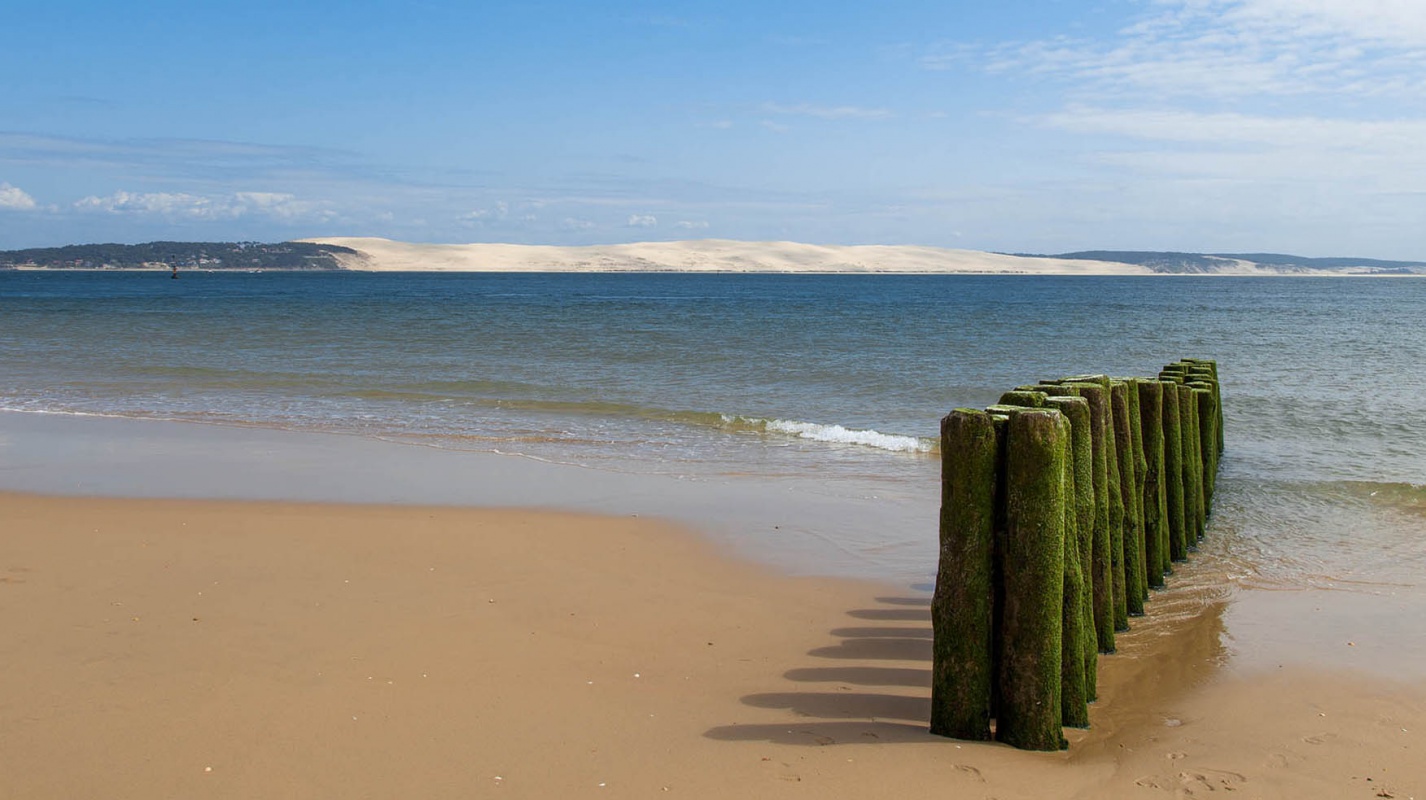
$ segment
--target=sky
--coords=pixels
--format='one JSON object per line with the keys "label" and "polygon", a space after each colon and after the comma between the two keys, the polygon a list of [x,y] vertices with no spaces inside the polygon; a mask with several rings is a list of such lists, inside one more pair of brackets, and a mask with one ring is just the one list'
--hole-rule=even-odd
{"label": "sky", "polygon": [[809,2],[590,2],[157,0],[133,3],[49,1],[6,5],[0,81],[0,249],[161,239],[274,241],[317,236],[377,236],[420,242],[507,242],[568,245],[709,238],[848,244],[912,244],[1009,252],[1060,253],[1094,248],[1426,259],[1426,3],[1421,0],[1094,0]]}

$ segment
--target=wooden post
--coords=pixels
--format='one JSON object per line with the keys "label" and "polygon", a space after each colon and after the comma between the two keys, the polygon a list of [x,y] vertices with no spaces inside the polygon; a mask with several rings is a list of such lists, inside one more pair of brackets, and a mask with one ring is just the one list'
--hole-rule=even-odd
{"label": "wooden post", "polygon": [[1083,382],[1071,384],[1088,402],[1090,408],[1093,451],[1093,480],[1096,508],[1091,555],[1092,565],[1090,582],[1093,598],[1097,639],[1100,652],[1109,653],[1114,651],[1114,607],[1112,557],[1112,537],[1110,525],[1110,495],[1108,434],[1107,430],[1111,424],[1108,391],[1098,383]]}
{"label": "wooden post", "polygon": [[1170,570],[1169,527],[1164,459],[1164,437],[1162,427],[1162,410],[1165,384],[1154,380],[1140,378],[1137,382],[1139,388],[1141,433],[1145,457],[1144,504],[1145,555],[1147,584],[1151,588],[1164,588],[1164,575]]}
{"label": "wooden post", "polygon": [[[1126,380],[1129,390],[1129,416],[1135,476],[1133,496],[1138,527],[1137,542],[1138,546],[1137,583],[1140,590],[1138,602],[1139,613],[1143,614],[1143,606],[1149,597],[1148,576],[1148,563],[1146,550],[1145,511],[1145,484],[1147,464],[1143,447],[1139,389],[1139,380],[1130,378]],[[1130,605],[1130,613],[1134,614],[1134,606]]]}
{"label": "wooden post", "polygon": [[1204,493],[1206,500],[1210,504],[1216,488],[1216,477],[1218,465],[1217,443],[1216,438],[1218,410],[1216,407],[1212,385],[1204,382],[1196,382],[1189,385],[1195,389],[1194,395],[1198,405],[1200,449],[1204,455]]}
{"label": "wooden post", "polygon": [[1111,386],[1111,399],[1116,436],[1115,441],[1123,509],[1120,545],[1122,549],[1122,569],[1116,572],[1116,626],[1121,630],[1128,630],[1128,615],[1142,615],[1144,594],[1143,576],[1140,570],[1142,557],[1142,536],[1136,475],[1136,463],[1130,409],[1130,387],[1125,381],[1115,381]]}
{"label": "wooden post", "polygon": [[1027,409],[1010,416],[1006,468],[1006,522],[1004,564],[1005,604],[1002,621],[1003,657],[1000,666],[1001,704],[997,713],[996,739],[1019,749],[1058,750],[1066,746],[1062,730],[1061,684],[1062,618],[1064,587],[1065,453],[1059,412],[1051,410]]}
{"label": "wooden post", "polygon": [[1199,454],[1199,439],[1197,419],[1197,404],[1193,394],[1194,390],[1181,383],[1177,388],[1180,406],[1180,430],[1182,437],[1183,481],[1185,496],[1186,541],[1188,546],[1195,549],[1198,542],[1203,536],[1205,513],[1202,490],[1202,472]]}
{"label": "wooden post", "polygon": [[[1066,393],[1045,399],[1045,406],[1056,409],[1070,421],[1071,435],[1071,461],[1074,465],[1074,482],[1075,540],[1072,554],[1079,563],[1079,638],[1078,649],[1084,675],[1085,699],[1092,703],[1098,696],[1099,670],[1099,637],[1094,625],[1094,588],[1091,577],[1094,572],[1094,434],[1089,416],[1089,401],[1076,394],[1071,385],[1051,390]],[[1065,537],[1065,559],[1071,559],[1070,537]],[[1065,589],[1065,604],[1070,605],[1070,589]],[[1065,635],[1070,636],[1074,627],[1066,625]],[[1065,716],[1065,724],[1073,724],[1070,716]]]}
{"label": "wooden post", "polygon": [[995,428],[990,413],[968,409],[956,409],[941,421],[942,499],[940,518],[940,552],[936,586],[932,603],[933,645],[931,733],[961,739],[990,740],[993,638],[992,634],[995,515],[999,451]]}
{"label": "wooden post", "polygon": [[1188,541],[1186,531],[1191,515],[1187,512],[1185,501],[1183,443],[1179,402],[1178,385],[1171,381],[1164,381],[1162,415],[1164,446],[1164,477],[1167,493],[1169,551],[1172,562],[1186,561]]}
{"label": "wooden post", "polygon": [[1084,656],[1086,624],[1084,613],[1084,585],[1078,550],[1076,496],[1076,473],[1072,424],[1068,417],[1061,412],[1059,420],[1064,494],[1063,510],[1064,516],[1063,595],[1061,605],[1061,724],[1068,727],[1088,728],[1090,724],[1088,706],[1090,694],[1088,690]]}

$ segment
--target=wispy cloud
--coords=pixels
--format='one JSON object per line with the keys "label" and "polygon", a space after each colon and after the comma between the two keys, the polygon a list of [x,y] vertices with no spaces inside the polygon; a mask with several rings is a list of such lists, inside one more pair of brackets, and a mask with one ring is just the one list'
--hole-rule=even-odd
{"label": "wispy cloud", "polygon": [[19,132],[0,132],[0,162],[44,167],[144,169],[148,174],[159,173],[224,177],[232,175],[255,176],[317,170],[348,172],[357,168],[359,159],[354,153],[326,148],[269,145],[243,142],[183,139],[87,139]]}
{"label": "wispy cloud", "polygon": [[23,190],[6,182],[0,182],[0,210],[22,211],[33,210],[37,207],[35,200]]}
{"label": "wispy cloud", "polygon": [[286,222],[317,222],[334,220],[337,215],[322,203],[301,200],[290,194],[269,192],[239,192],[227,195],[208,196],[185,193],[134,193],[119,191],[106,196],[87,196],[73,203],[73,209],[82,212],[159,217],[176,220],[217,221],[253,216]]}
{"label": "wispy cloud", "polygon": [[458,221],[468,224],[481,225],[488,221],[498,221],[508,219],[510,212],[510,205],[505,201],[501,200],[486,208],[479,208],[458,216]]}
{"label": "wispy cloud", "polygon": [[703,220],[694,221],[686,220],[682,220],[675,223],[673,227],[684,230],[702,230],[710,227],[710,222]]}
{"label": "wispy cloud", "polygon": [[1426,136],[1426,120],[1360,120],[1311,116],[1272,117],[1228,112],[1204,113],[1182,110],[1144,109],[1119,110],[1082,106],[1072,106],[1064,110],[1046,115],[1042,119],[1047,125],[1078,133],[1112,134],[1145,140],[1185,142],[1218,146],[1269,145],[1276,147],[1308,147],[1346,151],[1386,153],[1419,149]]}
{"label": "wispy cloud", "polygon": [[763,112],[768,114],[810,117],[827,120],[840,120],[844,119],[869,120],[890,118],[893,114],[886,108],[870,108],[846,105],[842,106],[824,106],[806,103],[792,104],[791,105],[768,102],[760,107]]}
{"label": "wispy cloud", "polygon": [[650,228],[657,227],[658,223],[657,217],[653,215],[643,214],[632,214],[627,218],[626,227],[645,228]]}
{"label": "wispy cloud", "polygon": [[1026,75],[1070,83],[1100,98],[1119,96],[1227,100],[1258,96],[1286,97],[1319,94],[1359,97],[1422,96],[1426,93],[1426,4],[1411,0],[1157,0],[1151,12],[1123,29],[1110,41],[1058,38],[980,47],[957,43],[935,48],[919,60],[924,69],[946,69],[977,65],[989,73]]}

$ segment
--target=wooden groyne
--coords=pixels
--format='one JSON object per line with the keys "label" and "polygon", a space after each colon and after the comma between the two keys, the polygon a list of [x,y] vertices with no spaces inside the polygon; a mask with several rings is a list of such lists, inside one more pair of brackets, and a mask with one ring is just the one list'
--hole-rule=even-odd
{"label": "wooden groyne", "polygon": [[1098,654],[1115,651],[1115,634],[1129,629],[1131,618],[1143,614],[1152,589],[1163,588],[1175,562],[1182,562],[1204,534],[1224,440],[1217,363],[1211,360],[1185,359],[1165,366],[1155,378],[1113,378],[1102,375],[1082,375],[1017,387],[987,409],[955,409],[941,421],[942,491],[939,565],[932,610],[934,640],[931,733],[962,739],[995,740],[1023,749],[1056,750],[1066,746],[1062,727],[1089,727],[1088,703],[1096,698]]}

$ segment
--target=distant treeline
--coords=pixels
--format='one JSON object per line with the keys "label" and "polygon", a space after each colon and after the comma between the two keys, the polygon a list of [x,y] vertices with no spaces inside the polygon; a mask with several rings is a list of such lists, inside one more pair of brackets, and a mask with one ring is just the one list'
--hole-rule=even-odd
{"label": "distant treeline", "polygon": [[135,245],[111,244],[68,245],[63,247],[0,251],[0,270],[27,267],[62,269],[166,269],[175,267],[189,269],[216,269],[333,270],[342,268],[335,254],[355,255],[357,251],[341,246],[295,242],[269,243],[246,242],[222,243],[161,241]]}
{"label": "distant treeline", "polygon": [[1219,254],[1143,251],[1082,251],[1037,257],[1092,260],[1139,265],[1161,273],[1208,273],[1220,271],[1231,261],[1245,261],[1287,272],[1307,272],[1348,268],[1364,268],[1382,274],[1396,273],[1409,274],[1418,272],[1426,265],[1421,262],[1391,261],[1361,258],[1313,258],[1273,253]]}

